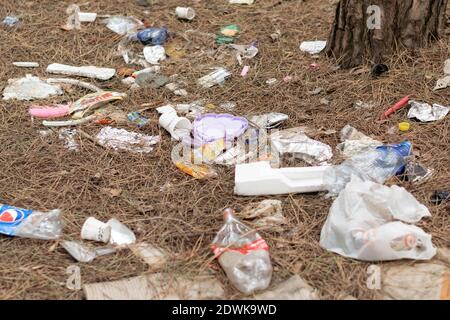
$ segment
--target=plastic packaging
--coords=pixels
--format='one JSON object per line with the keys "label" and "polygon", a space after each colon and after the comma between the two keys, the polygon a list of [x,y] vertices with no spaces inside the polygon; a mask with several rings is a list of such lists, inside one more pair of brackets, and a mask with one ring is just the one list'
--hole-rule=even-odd
{"label": "plastic packaging", "polygon": [[221,28],[220,32],[216,37],[216,43],[219,44],[228,44],[233,43],[235,38],[240,31],[240,29],[238,25],[232,24],[233,25],[228,25]]}
{"label": "plastic packaging", "polygon": [[132,33],[136,32],[139,27],[143,25],[144,24],[137,19],[132,17],[117,16],[113,16],[103,20],[103,23],[105,23],[107,28],[116,33],[122,35],[132,34]]}
{"label": "plastic packaging", "polygon": [[166,41],[168,37],[168,32],[167,28],[163,27],[161,28],[148,28],[137,32],[136,37],[142,44],[147,45],[163,45]]}
{"label": "plastic packaging", "polygon": [[232,74],[225,69],[223,68],[214,68],[216,69],[212,72],[199,79],[198,80],[198,84],[203,87],[205,88],[209,88],[219,84],[223,84],[227,78],[228,79],[231,75]]}
{"label": "plastic packaging", "polygon": [[411,224],[419,222],[422,218],[431,216],[429,210],[421,204],[408,192],[403,188],[396,186],[389,187],[369,181],[363,181],[355,176],[334,202],[321,232],[320,247],[347,257],[367,261],[387,261],[401,259],[410,259],[425,260],[430,259],[437,253],[431,242],[431,236],[419,228]]}
{"label": "plastic packaging", "polygon": [[3,204],[0,204],[0,234],[29,238],[48,240],[58,239],[62,235],[62,231],[64,224],[61,218],[61,211],[57,209],[46,212],[34,211],[15,207]]}
{"label": "plastic packaging", "polygon": [[272,266],[269,254],[269,248],[266,242],[256,231],[251,229],[239,221],[234,216],[234,211],[228,208],[224,212],[224,216],[225,224],[217,234],[212,244],[212,249],[215,255],[230,281],[238,290],[247,295],[251,294],[258,290],[265,290],[270,284],[272,273]]}
{"label": "plastic packaging", "polygon": [[227,141],[231,141],[236,138],[242,135],[248,129],[248,120],[242,117],[235,116],[228,114],[204,114],[197,117],[193,123],[193,135],[198,141],[205,142],[212,142],[223,138]]}
{"label": "plastic packaging", "polygon": [[411,108],[409,110],[408,114],[408,118],[415,118],[422,122],[428,122],[440,120],[444,118],[450,112],[450,108],[437,104],[430,105],[426,103],[422,103],[414,101],[410,101]]}
{"label": "plastic packaging", "polygon": [[2,24],[3,24],[9,27],[12,27],[18,24],[19,22],[19,18],[14,16],[7,16],[3,19]]}
{"label": "plastic packaging", "polygon": [[199,164],[199,165],[187,162],[188,161],[178,161],[174,163],[176,167],[183,172],[195,178],[196,179],[203,179],[216,178],[218,175],[216,171],[211,167],[209,165],[203,164]]}
{"label": "plastic packaging", "polygon": [[158,63],[166,59],[166,55],[164,47],[160,45],[156,45],[154,46],[150,46],[144,47],[143,52],[146,61],[151,64],[154,65],[160,64]]}
{"label": "plastic packaging", "polygon": [[27,74],[25,77],[16,79],[8,79],[8,85],[4,88],[3,95],[3,100],[15,99],[20,100],[24,100],[45,99],[51,96],[64,94],[62,89],[59,85],[53,84],[55,85],[49,84],[42,80],[37,77]]}
{"label": "plastic packaging", "polygon": [[346,184],[351,180],[352,175],[358,176],[361,180],[376,182],[382,184],[391,177],[402,173],[406,165],[406,158],[412,154],[412,147],[410,141],[405,141],[399,144],[382,146],[355,155],[341,164],[337,166],[330,167],[324,174],[324,180],[327,188],[330,194],[337,194],[344,189]]}

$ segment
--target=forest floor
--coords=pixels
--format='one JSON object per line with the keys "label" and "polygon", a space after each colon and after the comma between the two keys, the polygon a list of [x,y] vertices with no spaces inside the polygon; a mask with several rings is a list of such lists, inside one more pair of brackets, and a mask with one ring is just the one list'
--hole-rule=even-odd
{"label": "forest floor", "polygon": [[[418,186],[395,178],[391,182],[404,187],[429,209],[432,215],[418,225],[431,234],[436,247],[450,246],[449,207],[431,204],[430,196],[436,189],[450,189],[450,118],[430,123],[412,122],[411,131],[388,133],[389,129],[406,119],[406,109],[398,112],[381,125],[377,120],[381,112],[407,94],[418,100],[449,105],[450,89],[433,92],[435,81],[442,76],[443,63],[450,55],[448,36],[416,52],[404,51],[393,56],[387,62],[391,71],[377,79],[370,78],[370,63],[357,70],[338,70],[331,59],[321,56],[315,58],[300,51],[299,43],[308,40],[326,40],[336,11],[334,1],[312,0],[304,1],[258,0],[251,6],[230,5],[226,0],[182,1],[196,10],[198,16],[191,23],[176,20],[173,13],[180,0],[162,0],[147,9],[130,0],[89,1],[81,11],[132,16],[146,20],[153,26],[167,26],[174,35],[168,42],[177,42],[185,51],[184,57],[163,61],[162,66],[165,75],[178,74],[188,85],[189,98],[178,97],[163,89],[147,89],[132,93],[123,101],[116,104],[127,111],[138,110],[144,102],[156,107],[173,102],[186,103],[201,99],[217,105],[226,101],[236,101],[235,113],[242,116],[267,112],[284,112],[290,117],[282,128],[306,126],[314,132],[309,136],[328,144],[334,149],[339,142],[339,132],[347,123],[385,144],[410,139],[418,160],[434,171],[430,179]],[[233,194],[234,168],[217,166],[218,178],[205,181],[196,180],[179,171],[172,163],[170,155],[174,143],[166,132],[158,126],[158,115],[153,108],[143,114],[151,120],[141,133],[161,136],[161,141],[148,156],[105,149],[78,135],[79,152],[70,152],[56,136],[42,136],[40,121],[31,121],[28,112],[29,105],[75,100],[88,92],[76,88],[59,97],[37,102],[15,101],[0,101],[0,202],[20,207],[44,210],[61,208],[65,222],[64,239],[79,239],[80,228],[87,217],[92,216],[104,221],[114,216],[135,231],[138,239],[162,248],[173,257],[164,270],[172,274],[194,274],[207,265],[224,285],[228,298],[240,298],[216,263],[206,264],[212,257],[210,243],[223,223],[221,212],[229,206],[238,212],[247,205],[265,199],[261,197],[240,197]],[[0,17],[18,15],[22,24],[16,30],[0,26],[0,89],[7,85],[7,79],[21,77],[28,73],[45,78],[47,64],[54,63],[120,68],[126,66],[122,58],[114,55],[120,37],[110,31],[100,22],[84,24],[81,31],[65,31],[60,28],[67,18],[65,10],[72,1],[25,1],[1,0]],[[284,214],[289,222],[284,232],[259,231],[268,242],[274,269],[273,284],[297,273],[327,299],[338,299],[350,295],[358,299],[374,299],[378,293],[366,287],[368,263],[349,259],[327,251],[319,246],[320,232],[333,200],[320,193],[270,197],[282,200]],[[0,236],[0,299],[83,299],[83,292],[66,289],[66,269],[75,262],[63,248],[50,241]],[[80,263],[82,284],[115,280],[143,274],[149,267],[128,250],[122,250],[115,254],[101,257],[90,263]],[[185,33],[189,29],[216,34],[220,27],[231,23],[239,25],[242,31],[236,43],[247,44],[258,40],[259,55],[247,62],[251,67],[248,77],[242,79],[232,51],[219,50],[213,38],[196,33]],[[234,76],[223,85],[208,90],[197,87],[196,80],[215,66],[225,66]],[[92,81],[101,88],[123,92],[128,89],[117,75],[111,81]],[[12,61],[35,61],[41,63],[38,69],[24,69],[13,66]],[[372,109],[356,109],[353,103],[358,100],[376,102]],[[282,79],[291,75],[292,81],[271,86],[265,84],[268,78]],[[83,130],[93,136],[101,129],[99,124],[83,125]],[[104,192],[105,188],[120,189],[121,193],[114,197]],[[270,35],[278,30],[282,33],[279,41],[272,41]],[[128,123],[120,127],[136,132],[136,124]],[[336,151],[332,163],[339,163],[343,160]],[[319,95],[308,93],[319,87],[324,89]],[[336,130],[336,134],[324,134],[328,129]],[[317,69],[310,70],[310,63],[317,63]],[[321,102],[324,98],[330,102],[327,106]],[[403,261],[378,265],[408,263]]]}

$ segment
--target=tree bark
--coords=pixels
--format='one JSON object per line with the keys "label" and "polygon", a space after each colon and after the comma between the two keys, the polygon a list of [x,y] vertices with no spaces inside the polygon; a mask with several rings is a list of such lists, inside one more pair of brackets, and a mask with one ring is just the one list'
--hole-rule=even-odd
{"label": "tree bark", "polygon": [[[379,63],[383,61],[385,56],[391,54],[399,48],[417,49],[424,46],[432,40],[437,39],[445,24],[445,14],[448,0],[340,0],[337,6],[335,20],[327,44],[325,51],[327,55],[335,58],[340,66],[346,68],[357,66],[366,62]],[[368,26],[368,20],[374,17],[373,12],[367,12],[369,6],[375,5],[380,8],[380,21],[379,28],[373,28],[373,24]]]}

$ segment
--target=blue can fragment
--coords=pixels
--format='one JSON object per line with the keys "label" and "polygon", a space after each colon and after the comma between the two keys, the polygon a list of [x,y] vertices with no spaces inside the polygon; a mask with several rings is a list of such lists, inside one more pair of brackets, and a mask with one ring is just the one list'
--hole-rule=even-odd
{"label": "blue can fragment", "polygon": [[168,37],[168,32],[167,28],[163,27],[161,28],[149,28],[142,30],[137,33],[137,38],[142,44],[147,45],[151,44],[152,45],[163,45],[166,41]]}
{"label": "blue can fragment", "polygon": [[138,126],[140,128],[147,124],[149,120],[141,115],[139,112],[135,111],[127,114],[129,120],[136,123]]}

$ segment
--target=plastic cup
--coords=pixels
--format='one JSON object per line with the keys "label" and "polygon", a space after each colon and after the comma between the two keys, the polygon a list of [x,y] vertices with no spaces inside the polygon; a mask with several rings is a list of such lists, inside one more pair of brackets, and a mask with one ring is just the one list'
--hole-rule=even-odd
{"label": "plastic cup", "polygon": [[111,234],[111,226],[107,225],[107,224],[100,221],[93,217],[89,217],[85,222],[82,227],[81,234],[82,239],[89,240],[97,241],[107,243],[109,242]]}
{"label": "plastic cup", "polygon": [[194,10],[195,9],[193,9],[189,7],[177,7],[175,11],[176,15],[179,19],[193,20],[194,19],[196,14]]}

